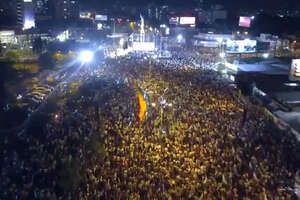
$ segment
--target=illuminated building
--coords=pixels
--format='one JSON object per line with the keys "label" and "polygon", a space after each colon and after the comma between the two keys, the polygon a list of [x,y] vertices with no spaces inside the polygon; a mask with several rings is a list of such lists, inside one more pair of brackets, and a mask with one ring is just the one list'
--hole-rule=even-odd
{"label": "illuminated building", "polygon": [[54,4],[55,16],[56,19],[71,20],[75,20],[79,18],[79,5],[78,0],[54,0]]}
{"label": "illuminated building", "polygon": [[33,0],[23,0],[23,29],[29,29],[35,27],[35,18],[34,9],[34,5],[32,1]]}
{"label": "illuminated building", "polygon": [[16,13],[17,25],[22,26],[23,26],[23,4],[22,0],[17,0],[15,6],[16,4],[16,11],[15,9]]}
{"label": "illuminated building", "polygon": [[35,1],[34,4],[35,2],[34,8],[36,16],[37,15],[46,16],[44,15],[49,15],[49,0],[35,0]]}
{"label": "illuminated building", "polygon": [[34,9],[34,5],[32,0],[16,0],[14,1],[15,5],[15,8],[16,24],[24,29],[29,29],[35,27],[35,18]]}

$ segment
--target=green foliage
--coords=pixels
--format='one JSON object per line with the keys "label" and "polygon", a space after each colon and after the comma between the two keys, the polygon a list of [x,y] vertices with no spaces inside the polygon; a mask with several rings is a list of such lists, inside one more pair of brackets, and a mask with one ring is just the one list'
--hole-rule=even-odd
{"label": "green foliage", "polygon": [[7,52],[6,57],[8,61],[13,62],[17,62],[20,58],[21,55],[19,54],[21,53],[15,50],[10,50],[12,51]]}
{"label": "green foliage", "polygon": [[20,50],[19,52],[21,56],[32,56],[33,54],[33,52],[29,49],[23,49],[25,50]]}
{"label": "green foliage", "polygon": [[25,49],[23,50],[11,50],[6,53],[6,59],[11,62],[16,62],[21,61],[19,60],[23,57],[28,57],[33,56],[33,52],[29,49]]}
{"label": "green foliage", "polygon": [[33,51],[36,53],[38,53],[42,51],[43,49],[43,42],[41,38],[42,37],[39,37],[35,39],[33,43]]}

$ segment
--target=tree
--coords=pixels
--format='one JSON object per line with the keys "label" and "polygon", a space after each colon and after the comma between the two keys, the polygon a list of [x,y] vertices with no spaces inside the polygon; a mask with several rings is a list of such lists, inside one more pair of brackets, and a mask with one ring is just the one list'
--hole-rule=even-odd
{"label": "tree", "polygon": [[33,51],[36,53],[42,52],[43,48],[43,42],[41,38],[42,37],[39,37],[35,39],[33,43]]}
{"label": "tree", "polygon": [[14,50],[10,51],[6,54],[6,56],[7,60],[11,62],[17,62],[20,58],[20,53],[18,51]]}
{"label": "tree", "polygon": [[0,55],[2,55],[3,51],[3,47],[1,43],[0,44]]}

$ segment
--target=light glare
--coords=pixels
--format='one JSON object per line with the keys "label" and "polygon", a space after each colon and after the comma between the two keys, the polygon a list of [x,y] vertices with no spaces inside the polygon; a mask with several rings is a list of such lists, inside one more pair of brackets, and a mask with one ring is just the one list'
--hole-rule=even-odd
{"label": "light glare", "polygon": [[264,53],[263,56],[263,58],[268,58],[269,56],[269,54],[268,53]]}
{"label": "light glare", "polygon": [[183,37],[180,33],[177,37],[177,40],[180,41],[184,38]]}
{"label": "light glare", "polygon": [[84,51],[82,51],[80,55],[80,60],[85,63],[90,62],[93,60],[94,54],[92,51],[86,50]]}
{"label": "light glare", "polygon": [[223,52],[222,52],[218,55],[222,58],[225,58],[226,54]]}

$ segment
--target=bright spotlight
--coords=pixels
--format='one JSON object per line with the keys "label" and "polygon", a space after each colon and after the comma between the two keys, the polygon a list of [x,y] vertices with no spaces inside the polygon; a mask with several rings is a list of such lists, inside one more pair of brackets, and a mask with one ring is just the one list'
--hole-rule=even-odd
{"label": "bright spotlight", "polygon": [[34,28],[35,26],[35,21],[33,20],[25,19],[25,21],[23,27],[24,30]]}
{"label": "bright spotlight", "polygon": [[180,41],[184,38],[183,37],[180,33],[177,37],[177,40]]}
{"label": "bright spotlight", "polygon": [[122,37],[119,42],[120,46],[123,46],[125,41],[124,40]]}
{"label": "bright spotlight", "polygon": [[85,63],[90,62],[93,60],[94,54],[92,51],[86,50],[84,52],[83,50],[80,54],[80,57],[79,57],[81,61]]}
{"label": "bright spotlight", "polygon": [[251,16],[251,20],[254,20],[255,18],[255,16]]}
{"label": "bright spotlight", "polygon": [[226,54],[223,52],[222,52],[218,55],[222,58],[225,58]]}
{"label": "bright spotlight", "polygon": [[269,58],[269,53],[264,53],[263,56],[263,58]]}

